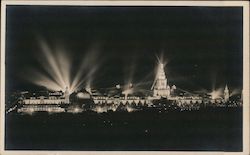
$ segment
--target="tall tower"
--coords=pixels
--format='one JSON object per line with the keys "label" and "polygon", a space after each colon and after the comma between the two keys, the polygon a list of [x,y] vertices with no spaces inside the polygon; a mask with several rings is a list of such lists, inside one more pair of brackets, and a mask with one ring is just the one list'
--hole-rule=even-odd
{"label": "tall tower", "polygon": [[227,85],[226,84],[224,91],[224,101],[227,102],[229,101],[229,90]]}
{"label": "tall tower", "polygon": [[69,93],[68,87],[67,86],[64,94],[65,98],[65,102],[66,104],[70,103],[69,98],[70,94]]}
{"label": "tall tower", "polygon": [[153,89],[153,96],[169,97],[170,95],[170,88],[167,84],[167,80],[164,69],[164,65],[161,63],[159,63],[158,70],[156,75],[156,79],[152,87]]}

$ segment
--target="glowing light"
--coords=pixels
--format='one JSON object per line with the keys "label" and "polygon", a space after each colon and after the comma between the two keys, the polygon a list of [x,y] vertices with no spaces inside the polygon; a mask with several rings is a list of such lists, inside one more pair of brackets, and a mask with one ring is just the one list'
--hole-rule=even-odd
{"label": "glowing light", "polygon": [[78,107],[71,107],[73,108],[67,111],[74,114],[75,114],[83,112],[83,109]]}
{"label": "glowing light", "polygon": [[221,88],[216,90],[215,90],[210,93],[208,94],[210,94],[212,99],[215,100],[213,99],[218,99],[222,97],[223,93],[223,89]]}
{"label": "glowing light", "polygon": [[84,89],[90,94],[92,94],[90,84],[87,84],[86,88]]}
{"label": "glowing light", "polygon": [[118,89],[122,88],[121,87],[120,84],[116,85],[117,90]]}
{"label": "glowing light", "polygon": [[36,111],[35,110],[34,108],[28,108],[27,111],[24,112],[30,115],[34,115],[32,114]]}
{"label": "glowing light", "polygon": [[37,85],[45,87],[50,90],[56,91],[60,91],[60,90],[64,91],[67,86],[70,94],[75,91],[78,90],[81,85],[85,82],[86,85],[90,86],[93,80],[93,75],[97,70],[99,65],[97,59],[98,51],[96,47],[88,51],[83,58],[82,62],[79,66],[78,72],[71,79],[71,72],[72,62],[71,58],[69,54],[71,52],[65,50],[62,46],[56,46],[52,49],[43,39],[39,39],[41,50],[41,55],[38,56],[38,60],[43,68],[43,71],[33,70],[29,70],[29,73],[32,73],[33,76],[27,77],[28,74],[23,75],[24,78],[33,83]]}
{"label": "glowing light", "polygon": [[85,81],[88,87],[90,87],[93,79],[93,76],[99,67],[100,60],[97,59],[99,54],[98,49],[97,51],[98,45],[96,45],[87,52],[83,58],[82,62],[80,65],[79,70],[74,77],[72,81],[71,87],[75,89],[73,90],[77,90]]}
{"label": "glowing light", "polygon": [[133,59],[128,62],[126,61],[125,63],[127,64],[123,67],[125,67],[124,70],[124,77],[125,75],[124,79],[124,83],[126,84],[125,88],[126,87],[125,89],[127,89],[131,86],[129,85],[132,84],[133,78],[136,68],[136,64],[135,61],[136,63],[135,59]]}
{"label": "glowing light", "polygon": [[74,108],[74,113],[78,113],[80,111],[79,108]]}
{"label": "glowing light", "polygon": [[49,109],[47,110],[49,113],[53,111],[52,110],[51,108],[47,108]]}
{"label": "glowing light", "polygon": [[129,94],[133,94],[134,93],[134,89],[133,87],[132,89],[133,85],[132,83],[128,83],[127,86],[126,84],[122,92],[122,94],[126,95],[125,96],[125,99],[127,99],[127,97]]}
{"label": "glowing light", "polygon": [[136,110],[129,106],[126,106],[126,110],[129,112],[132,112]]}
{"label": "glowing light", "polygon": [[112,111],[114,112],[118,109],[116,107],[112,107]]}
{"label": "glowing light", "polygon": [[90,97],[90,95],[86,93],[80,92],[78,94],[77,92],[77,97],[81,99],[89,99]]}
{"label": "glowing light", "polygon": [[242,90],[240,89],[236,89],[232,90],[232,92],[230,93],[230,97],[236,95],[243,93],[242,92]]}
{"label": "glowing light", "polygon": [[96,111],[98,113],[102,113],[107,112],[107,108],[98,106],[93,110]]}
{"label": "glowing light", "polygon": [[35,111],[34,108],[30,108],[29,111],[30,113],[31,111],[31,113]]}
{"label": "glowing light", "polygon": [[122,92],[123,95],[124,93],[125,97],[126,100],[128,95],[133,93],[133,88],[129,88],[131,89],[127,89]]}

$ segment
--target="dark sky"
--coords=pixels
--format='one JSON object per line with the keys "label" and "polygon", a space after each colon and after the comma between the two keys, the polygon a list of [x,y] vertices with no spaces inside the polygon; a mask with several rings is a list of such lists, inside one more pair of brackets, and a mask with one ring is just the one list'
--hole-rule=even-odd
{"label": "dark sky", "polygon": [[164,59],[168,62],[165,69],[170,83],[182,88],[196,90],[203,88],[210,90],[214,84],[217,87],[223,86],[227,83],[232,88],[242,88],[242,42],[243,38],[242,31],[242,7],[113,7],[107,6],[103,7],[53,6],[7,6],[7,26],[6,57],[6,85],[8,89],[29,89],[35,86],[19,76],[23,72],[31,66],[38,69],[40,68],[37,58],[41,55],[37,38],[39,36],[45,39],[49,45],[53,46],[59,43],[64,45],[74,60],[72,72],[76,72],[84,54],[88,49],[98,45],[99,55],[101,66],[96,74],[93,83],[96,87],[109,87],[119,83],[123,83],[124,79],[128,73],[124,71],[132,65],[135,66],[134,77],[134,81],[139,81],[149,75],[148,80],[153,80],[154,78],[152,73],[157,62],[156,55],[163,55]]}

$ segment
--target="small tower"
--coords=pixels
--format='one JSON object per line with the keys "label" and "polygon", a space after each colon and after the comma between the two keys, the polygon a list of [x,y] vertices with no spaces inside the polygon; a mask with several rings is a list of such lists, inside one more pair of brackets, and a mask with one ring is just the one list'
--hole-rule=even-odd
{"label": "small tower", "polygon": [[153,89],[153,96],[167,97],[167,99],[170,95],[170,88],[167,84],[167,79],[165,74],[164,67],[163,63],[159,63],[158,70],[156,75],[156,79],[152,87]]}
{"label": "small tower", "polygon": [[224,91],[224,101],[227,102],[229,101],[229,90],[227,85],[226,84]]}
{"label": "small tower", "polygon": [[69,98],[70,94],[69,93],[68,87],[66,87],[64,95],[65,97],[65,103],[68,104],[70,103]]}

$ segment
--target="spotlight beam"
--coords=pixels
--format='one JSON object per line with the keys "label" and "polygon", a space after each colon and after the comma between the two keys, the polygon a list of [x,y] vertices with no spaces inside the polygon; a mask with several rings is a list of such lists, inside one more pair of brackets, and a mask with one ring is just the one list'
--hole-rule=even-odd
{"label": "spotlight beam", "polygon": [[46,87],[47,89],[55,91],[59,91],[60,90],[65,91],[66,87],[68,87],[70,93],[78,89],[83,83],[87,81],[86,85],[90,86],[93,79],[94,74],[97,70],[99,66],[97,62],[98,51],[95,49],[89,50],[85,55],[78,71],[71,80],[71,73],[72,61],[69,56],[69,52],[65,50],[62,46],[55,46],[55,48],[50,48],[48,44],[44,40],[40,38],[38,41],[41,48],[42,53],[41,57],[39,57],[38,61],[41,65],[47,74],[38,71],[33,69],[32,74],[35,76],[26,78],[29,81],[37,85]]}

